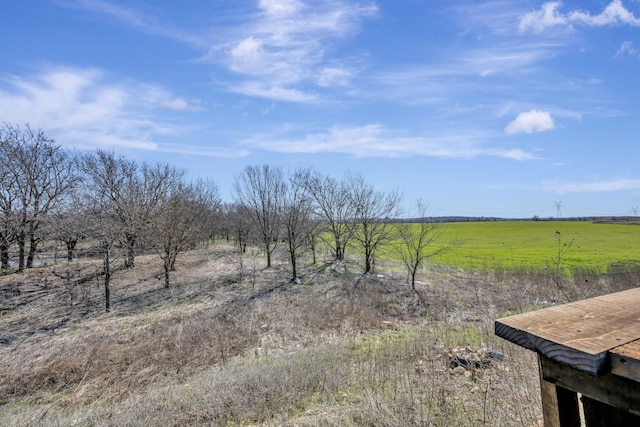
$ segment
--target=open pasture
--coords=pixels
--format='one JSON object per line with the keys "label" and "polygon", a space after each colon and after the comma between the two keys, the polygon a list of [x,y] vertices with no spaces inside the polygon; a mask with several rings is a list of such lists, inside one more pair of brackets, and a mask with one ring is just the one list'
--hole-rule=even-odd
{"label": "open pasture", "polygon": [[[584,221],[499,221],[495,222],[463,222],[442,224],[443,240],[451,240],[456,242],[453,248],[431,259],[432,263],[460,268],[466,270],[535,270],[556,265],[560,243],[562,267],[570,270],[575,268],[594,270],[600,273],[610,272],[622,266],[640,263],[640,226],[628,224],[607,224]],[[556,233],[559,232],[560,242]]]}

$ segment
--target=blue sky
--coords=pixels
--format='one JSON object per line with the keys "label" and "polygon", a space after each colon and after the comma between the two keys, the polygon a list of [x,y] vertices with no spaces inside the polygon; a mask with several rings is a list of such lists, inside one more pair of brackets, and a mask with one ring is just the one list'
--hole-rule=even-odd
{"label": "blue sky", "polygon": [[44,130],[64,146],[81,150],[108,149],[140,161],[163,161],[188,170],[191,177],[213,178],[225,199],[232,198],[232,180],[245,166],[266,163],[292,169],[310,166],[339,178],[347,170],[358,173],[381,190],[401,190],[407,210],[420,197],[433,215],[474,215],[516,217],[556,216],[559,202],[562,216],[629,215],[640,206],[640,0],[619,0],[546,2],[529,0],[471,1],[417,0],[390,1],[304,0],[18,0],[1,2],[0,122],[27,124]]}

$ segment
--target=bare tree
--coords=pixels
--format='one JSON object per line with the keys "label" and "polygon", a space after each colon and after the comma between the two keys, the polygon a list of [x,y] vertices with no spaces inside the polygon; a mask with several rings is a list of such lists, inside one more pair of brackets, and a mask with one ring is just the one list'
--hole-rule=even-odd
{"label": "bare tree", "polygon": [[314,215],[319,225],[319,236],[333,251],[334,259],[343,262],[347,245],[352,236],[354,209],[350,195],[351,189],[344,181],[339,181],[329,176],[324,176],[315,171],[309,170],[305,173],[303,180],[306,190],[312,198]]}
{"label": "bare tree", "polygon": [[48,233],[51,237],[61,242],[65,245],[67,262],[73,261],[78,242],[90,236],[91,232],[92,217],[90,208],[85,201],[80,192],[76,191],[72,191],[64,200],[48,217],[47,225]]}
{"label": "bare tree", "polygon": [[11,174],[10,169],[6,164],[9,158],[8,145],[4,143],[4,137],[0,141],[0,267],[3,271],[9,269],[9,250],[11,246],[16,240],[18,228],[16,213],[18,203],[18,193],[15,188],[16,183]]}
{"label": "bare tree", "polygon": [[416,281],[416,275],[420,267],[424,264],[426,260],[447,250],[451,246],[443,242],[442,224],[433,222],[429,222],[426,216],[427,209],[423,202],[419,200],[417,202],[417,223],[409,222],[402,222],[397,224],[399,237],[398,244],[398,251],[409,276],[412,289],[417,293],[415,285]]}
{"label": "bare tree", "polygon": [[317,256],[318,242],[320,238],[319,234],[320,228],[320,222],[313,215],[312,211],[309,213],[310,217],[306,225],[305,232],[305,240],[306,244],[311,252],[312,256],[312,264],[317,264]]}
{"label": "bare tree", "polygon": [[304,183],[305,171],[299,171],[289,175],[285,188],[285,192],[283,205],[282,220],[286,236],[287,248],[292,269],[292,281],[298,280],[298,267],[297,265],[300,248],[305,244],[305,239],[308,235],[311,223],[311,201],[310,197],[306,191]]}
{"label": "bare tree", "polygon": [[161,198],[168,192],[170,187],[179,181],[183,177],[184,172],[162,163],[151,165],[144,163],[140,166],[134,162],[105,151],[99,150],[92,154],[84,156],[82,160],[82,168],[98,191],[106,197],[114,209],[121,233],[118,240],[125,249],[125,267],[132,268],[135,264],[136,249],[140,246],[144,245],[145,231],[152,218],[157,212]]}
{"label": "bare tree", "polygon": [[[140,172],[134,181],[135,184],[131,190],[133,197],[133,207],[129,215],[132,220],[131,235],[127,240],[127,256],[125,266],[133,267],[136,246],[144,246],[145,231],[159,212],[161,208],[161,204],[167,200],[167,195],[175,193],[174,189],[180,186],[185,175],[185,171],[174,167],[166,163],[149,164],[144,162],[140,168]],[[202,235],[205,235],[206,228],[204,224],[200,230]]]}
{"label": "bare tree", "polygon": [[[18,271],[32,267],[37,247],[42,238],[41,227],[47,214],[75,183],[76,178],[70,157],[66,152],[41,130],[33,130],[28,126],[22,127],[6,124],[0,128],[1,153],[3,158],[2,165],[3,192],[14,192],[2,196],[3,216],[12,220],[16,226],[15,239],[18,245]],[[4,226],[8,226],[8,221],[3,221]],[[26,254],[27,241],[30,245]]]}
{"label": "bare tree", "polygon": [[282,199],[285,184],[281,168],[265,165],[261,166],[249,166],[244,169],[234,182],[234,189],[236,201],[246,209],[260,240],[267,257],[267,268],[272,266],[272,254],[278,242],[282,204]]}
{"label": "bare tree", "polygon": [[95,213],[94,232],[101,242],[104,262],[103,271],[105,279],[105,293],[108,310],[109,305],[108,288],[110,278],[113,247],[118,243],[125,249],[125,267],[134,268],[136,248],[150,242],[147,232],[150,227],[152,219],[158,214],[161,200],[169,193],[169,189],[183,178],[184,172],[165,164],[150,165],[145,163],[141,166],[134,162],[104,151],[99,150],[81,157],[80,166],[84,173],[88,200],[91,200],[91,206],[99,207],[100,211]]}
{"label": "bare tree", "polygon": [[192,247],[207,234],[210,217],[219,210],[220,203],[218,187],[211,181],[199,181],[191,184],[185,184],[181,182],[175,183],[161,199],[158,211],[152,220],[153,240],[155,249],[163,261],[165,285],[166,288],[170,287],[170,272],[175,270],[175,262],[178,255]]}
{"label": "bare tree", "polygon": [[99,238],[103,261],[103,286],[105,294],[105,311],[109,312],[111,307],[110,288],[112,274],[113,270],[112,265],[114,256],[113,255],[114,246],[122,232],[119,228],[120,224],[112,208],[107,205],[96,205],[93,209],[94,226],[95,233]]}
{"label": "bare tree", "polygon": [[248,212],[243,205],[236,203],[226,204],[223,209],[225,217],[226,226],[229,230],[229,234],[234,240],[234,245],[237,246],[240,253],[245,253],[246,251],[250,236],[251,230],[251,219],[249,216]]}
{"label": "bare tree", "polygon": [[353,234],[353,238],[364,252],[365,260],[364,275],[372,271],[376,252],[383,246],[392,242],[395,237],[395,228],[390,225],[399,215],[401,196],[397,190],[387,193],[375,190],[373,186],[366,183],[360,175],[348,175],[348,182],[351,189],[352,204],[354,208],[353,222],[358,226]]}
{"label": "bare tree", "polygon": [[103,260],[102,272],[105,297],[105,310],[109,312],[111,307],[110,290],[110,284],[113,269],[112,265],[114,258],[113,250],[117,242],[121,240],[126,231],[127,224],[122,218],[126,218],[123,210],[125,202],[121,196],[125,191],[128,181],[134,172],[136,167],[135,163],[103,151],[99,151],[83,156],[79,164],[84,176],[84,197],[89,207],[89,213],[92,219],[90,230],[91,236],[100,242],[100,248]]}

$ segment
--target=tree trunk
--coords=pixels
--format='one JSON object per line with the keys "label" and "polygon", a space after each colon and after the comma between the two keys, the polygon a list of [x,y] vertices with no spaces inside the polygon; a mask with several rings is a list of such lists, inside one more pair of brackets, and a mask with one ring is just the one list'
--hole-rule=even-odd
{"label": "tree trunk", "polygon": [[170,279],[171,261],[169,256],[167,254],[164,259],[164,277],[165,285],[164,287],[168,289],[170,286]]}
{"label": "tree trunk", "polygon": [[317,261],[316,250],[316,246],[315,239],[311,234],[308,238],[309,245],[312,253],[312,264],[315,265]]}
{"label": "tree trunk", "polygon": [[127,235],[126,238],[127,253],[125,259],[125,268],[133,268],[135,265],[135,250],[136,240],[137,240],[135,235]]}
{"label": "tree trunk", "polygon": [[9,246],[4,243],[0,245],[0,269],[4,270],[8,270],[9,268],[9,251],[8,253]]}
{"label": "tree trunk", "polygon": [[67,253],[67,262],[69,262],[69,263],[73,261],[73,256],[75,248],[77,243],[77,239],[70,239],[66,241]]}
{"label": "tree trunk", "polygon": [[18,247],[18,270],[19,272],[23,272],[25,268],[25,234],[22,230],[18,235],[17,239]]}
{"label": "tree trunk", "polygon": [[371,249],[367,247],[366,249],[365,247],[365,269],[364,274],[371,272],[372,268],[372,256]]}
{"label": "tree trunk", "polygon": [[33,233],[30,233],[30,245],[26,263],[26,268],[32,268],[34,260],[38,242]]}
{"label": "tree trunk", "polygon": [[104,247],[103,264],[103,269],[105,278],[104,279],[105,301],[105,308],[106,312],[110,312],[110,280],[111,276],[110,263],[110,248],[108,244]]}
{"label": "tree trunk", "polygon": [[297,278],[297,263],[295,246],[293,246],[290,240],[289,247],[290,259],[292,267],[292,281],[295,281]]}
{"label": "tree trunk", "polygon": [[125,260],[125,267],[128,268],[133,268],[135,265],[135,255],[134,250],[132,247],[128,247],[127,250],[127,254]]}
{"label": "tree trunk", "polygon": [[336,260],[341,261],[345,260],[344,259],[344,255],[341,244],[340,240],[337,237],[336,242],[336,252],[335,256]]}
{"label": "tree trunk", "polygon": [[267,264],[267,268],[270,268],[271,266],[271,251],[269,245],[267,244],[266,248]]}
{"label": "tree trunk", "polygon": [[169,265],[169,271],[175,271],[175,264],[177,257],[178,251],[177,253],[177,249],[176,252],[171,254],[169,257],[170,260]]}

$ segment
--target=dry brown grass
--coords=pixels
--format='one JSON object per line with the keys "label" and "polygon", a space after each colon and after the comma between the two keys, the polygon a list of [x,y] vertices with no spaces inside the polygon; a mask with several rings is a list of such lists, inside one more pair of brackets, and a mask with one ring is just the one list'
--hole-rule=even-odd
{"label": "dry brown grass", "polygon": [[[494,318],[552,303],[558,296],[534,274],[498,274],[470,273],[431,268],[422,272],[416,296],[393,265],[379,275],[360,276],[354,263],[307,266],[300,285],[289,283],[286,263],[264,271],[260,256],[247,255],[241,264],[232,248],[220,245],[196,250],[179,259],[172,289],[163,289],[160,260],[152,255],[138,257],[134,270],[117,270],[112,283],[112,313],[104,314],[102,289],[96,286],[99,263],[91,260],[36,268],[21,275],[0,276],[2,299],[0,326],[0,425],[284,425],[294,426],[489,425],[496,426],[535,425],[540,415],[536,365],[532,354],[496,338],[492,331]],[[444,354],[448,347],[492,347],[505,353],[504,361],[495,361],[489,369],[453,376]],[[601,280],[589,292],[602,292],[626,285]],[[637,284],[635,279],[627,277],[624,283]]]}

